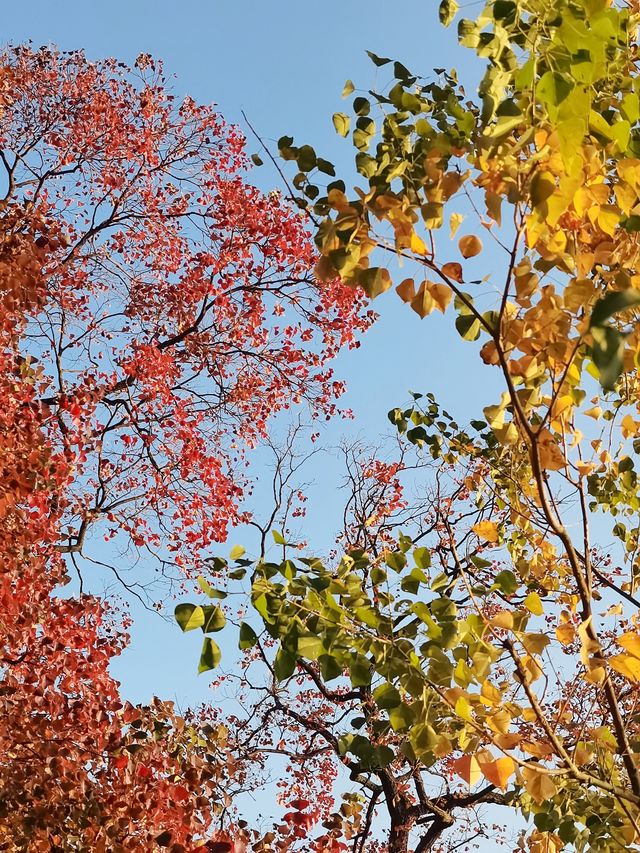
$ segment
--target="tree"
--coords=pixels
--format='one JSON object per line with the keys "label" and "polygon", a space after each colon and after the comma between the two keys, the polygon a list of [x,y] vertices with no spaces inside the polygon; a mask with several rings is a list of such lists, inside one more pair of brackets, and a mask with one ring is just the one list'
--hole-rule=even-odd
{"label": "tree", "polygon": [[[230,754],[224,725],[205,725],[193,711],[182,716],[160,699],[138,708],[123,701],[107,667],[126,643],[127,615],[91,592],[90,563],[101,562],[120,576],[95,545],[100,536],[159,560],[165,577],[185,578],[201,561],[205,548],[241,519],[245,453],[265,431],[267,417],[297,401],[308,400],[316,416],[334,414],[342,387],[325,364],[341,346],[353,346],[373,317],[344,285],[319,290],[310,273],[314,255],[301,217],[276,195],[265,196],[246,182],[242,137],[212,110],[185,99],[179,104],[166,88],[160,67],[143,55],[132,70],[112,60],[91,63],[81,54],[20,46],[1,55],[0,159],[6,174],[0,226],[0,391],[0,710],[0,847],[4,850],[189,851],[207,844],[209,850],[240,850],[263,836],[239,825],[232,798],[259,774],[259,763]],[[63,590],[77,572],[77,586]]]}
{"label": "tree", "polygon": [[[486,800],[533,820],[520,845],[532,851],[633,849],[640,835],[640,735],[637,714],[640,667],[637,455],[640,407],[638,403],[640,174],[639,80],[636,63],[639,10],[635,2],[494,0],[475,21],[458,21],[460,44],[475,50],[487,66],[474,100],[451,71],[438,70],[430,83],[396,62],[370,54],[373,63],[394,74],[390,90],[353,99],[355,162],[361,185],[348,193],[346,178],[321,187],[315,150],[283,136],[280,154],[299,168],[293,182],[314,223],[322,257],[316,272],[377,296],[393,285],[386,261],[401,257],[405,269],[395,291],[422,319],[436,310],[454,315],[455,332],[475,346],[487,372],[500,375],[503,395],[462,427],[427,394],[389,413],[400,434],[438,463],[434,526],[418,543],[410,525],[379,553],[355,542],[337,562],[286,552],[284,562],[255,561],[252,601],[276,647],[274,677],[289,684],[305,672],[334,710],[358,707],[358,717],[341,716],[334,750],[347,759],[368,803],[383,802],[389,821],[389,853],[454,849],[449,830],[462,810]],[[446,26],[456,17],[457,3],[443,0],[438,14]],[[338,112],[333,119],[338,134],[348,136],[351,118]]]}

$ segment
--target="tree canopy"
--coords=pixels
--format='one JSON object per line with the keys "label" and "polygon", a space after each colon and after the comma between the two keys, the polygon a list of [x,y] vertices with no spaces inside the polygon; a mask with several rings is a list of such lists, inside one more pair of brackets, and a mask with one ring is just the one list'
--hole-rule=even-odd
{"label": "tree canopy", "polygon": [[[503,392],[462,426],[429,393],[390,411],[389,418],[405,441],[433,462],[434,488],[429,527],[409,523],[375,547],[357,537],[337,561],[286,552],[282,563],[259,558],[252,566],[252,601],[277,649],[272,671],[277,683],[309,679],[336,712],[345,707],[358,713],[320,733],[361,786],[366,804],[384,803],[390,824],[386,848],[393,853],[451,849],[461,841],[450,834],[458,816],[486,801],[531,819],[520,846],[531,851],[632,849],[639,832],[640,781],[637,709],[640,659],[638,579],[638,338],[640,195],[639,81],[636,66],[638,7],[604,0],[489,2],[476,20],[461,18],[453,1],[439,6],[442,25],[457,23],[460,43],[475,51],[486,70],[474,98],[452,70],[438,69],[426,80],[397,61],[371,54],[371,61],[394,78],[388,90],[364,92],[348,80],[343,95],[352,99],[352,111],[333,115],[336,132],[354,143],[357,184],[346,174],[325,185],[323,175],[335,171],[312,147],[285,136],[278,141],[281,157],[298,168],[290,190],[314,223],[321,281],[335,277],[375,298],[390,288],[423,319],[436,310],[451,316],[451,332],[469,342]],[[241,643],[258,641],[246,628]],[[468,842],[480,826],[471,819]],[[368,849],[362,835],[354,849]]]}
{"label": "tree canopy", "polygon": [[[640,501],[636,466],[640,452],[640,81],[637,68],[639,8],[636,0],[490,0],[474,21],[452,0],[441,0],[438,16],[475,55],[481,83],[469,87],[454,69],[436,68],[426,78],[386,56],[368,55],[390,82],[376,91],[344,85],[345,111],[333,115],[335,131],[354,145],[354,169],[341,171],[311,145],[285,135],[278,141],[283,192],[264,195],[247,182],[243,137],[211,108],[172,98],[159,64],[142,54],[133,67],[24,45],[1,54],[0,157],[7,187],[0,217],[0,388],[0,710],[0,845],[3,849],[268,853],[439,853],[510,842],[531,853],[634,850],[640,842]],[[314,546],[313,512],[301,523],[297,428],[281,446],[268,437],[268,419],[304,400],[315,418],[332,416],[344,386],[326,363],[342,348],[355,346],[374,318],[367,302],[391,290],[427,324],[436,312],[488,378],[486,406],[474,413],[459,387],[460,406],[449,413],[426,385],[407,399],[400,364],[387,450],[344,444],[347,493],[343,528],[333,551]],[[198,671],[215,671],[224,658],[214,635],[237,624],[240,664],[213,682],[236,690],[237,709],[226,715],[215,706],[181,713],[160,698],[140,707],[123,701],[108,666],[127,642],[128,614],[91,588],[91,566],[98,563],[134,595],[143,584],[122,580],[114,546],[153,562],[180,629],[204,634]],[[275,454],[271,510],[264,521],[249,515],[241,499],[252,489],[245,461],[261,439]],[[265,826],[243,811],[243,794],[270,785],[283,817]],[[258,541],[217,554],[230,526],[247,521]]]}

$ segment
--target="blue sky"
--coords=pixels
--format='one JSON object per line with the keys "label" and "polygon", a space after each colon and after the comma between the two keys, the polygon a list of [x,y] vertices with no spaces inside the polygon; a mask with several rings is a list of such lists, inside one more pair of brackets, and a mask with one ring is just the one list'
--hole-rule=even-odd
{"label": "blue sky", "polygon": [[[271,142],[286,133],[315,145],[320,154],[345,165],[350,162],[350,146],[334,136],[331,113],[346,108],[339,95],[347,77],[364,89],[387,84],[385,69],[376,70],[365,55],[365,49],[401,60],[409,68],[427,76],[435,66],[457,67],[462,77],[474,81],[478,67],[473,56],[457,47],[454,31],[443,31],[437,20],[437,2],[405,0],[401,7],[375,0],[363,4],[349,0],[299,3],[250,0],[185,0],[179,5],[161,0],[112,0],[108,3],[88,3],[77,0],[32,0],[8,5],[3,9],[4,39],[15,42],[31,39],[36,45],[54,43],[63,49],[84,48],[91,59],[112,56],[130,63],[138,53],[148,52],[164,60],[167,75],[175,75],[174,90],[204,102],[216,102],[226,119],[242,123],[242,110],[263,138]],[[345,431],[372,439],[387,428],[386,410],[407,400],[407,390],[433,391],[454,416],[464,419],[477,413],[496,396],[483,385],[484,377],[472,347],[451,334],[452,317],[430,319],[422,322],[390,292],[375,302],[382,318],[367,336],[361,349],[341,356],[335,364],[336,373],[348,380],[349,390],[345,403],[355,410],[356,422],[333,424],[325,440],[335,443]],[[127,695],[142,700],[155,692],[183,703],[212,699],[206,676],[197,677],[195,671],[200,637],[180,635],[178,630],[145,613],[137,615],[131,647],[115,667]],[[323,547],[338,521],[331,514],[333,484],[325,469],[322,495],[310,502],[306,536]],[[278,186],[279,178],[270,166],[253,171],[251,179],[267,190]],[[478,267],[479,278],[490,270]],[[483,265],[492,258],[485,252]],[[250,152],[258,147],[249,141]]]}

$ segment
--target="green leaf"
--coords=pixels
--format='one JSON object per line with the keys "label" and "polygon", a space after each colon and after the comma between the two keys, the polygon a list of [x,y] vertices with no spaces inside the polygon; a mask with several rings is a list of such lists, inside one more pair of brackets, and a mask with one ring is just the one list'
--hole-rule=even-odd
{"label": "green leaf", "polygon": [[413,556],[416,566],[420,569],[428,569],[431,565],[431,554],[429,549],[422,547],[414,549]]}
{"label": "green leaf", "polygon": [[391,59],[379,56],[368,50],[366,52],[369,57],[376,67],[380,67],[391,62]]}
{"label": "green leaf", "polygon": [[407,439],[413,444],[417,445],[418,447],[422,447],[426,441],[428,437],[426,430],[422,426],[418,426],[411,429],[407,432]]}
{"label": "green leaf", "polygon": [[371,683],[371,676],[372,678],[370,663],[365,659],[357,656],[349,665],[349,671],[351,683],[353,687],[364,686],[369,686]]}
{"label": "green leaf", "polygon": [[241,580],[245,577],[246,573],[246,568],[239,568],[228,573],[228,577],[233,580]]}
{"label": "green leaf", "polygon": [[231,548],[230,554],[230,558],[232,561],[236,561],[243,557],[245,553],[245,548],[240,545],[236,545]]}
{"label": "green leaf", "polygon": [[388,682],[385,682],[373,690],[373,696],[379,708],[385,710],[396,707],[402,703],[402,699],[398,689]]}
{"label": "green leaf", "polygon": [[263,592],[255,597],[252,601],[254,607],[263,618],[265,621],[270,622],[271,618],[268,609],[268,604],[266,596]]}
{"label": "green leaf", "polygon": [[253,647],[258,642],[258,636],[252,627],[244,622],[240,624],[239,637],[239,647],[242,651]]}
{"label": "green leaf", "polygon": [[259,166],[263,165],[263,161],[257,153],[253,153],[251,156],[251,159],[254,164],[254,165]]}
{"label": "green leaf", "polygon": [[547,71],[540,79],[536,88],[536,94],[540,101],[548,106],[557,107],[570,93],[574,85],[572,80],[566,76],[557,72]]}
{"label": "green leaf", "polygon": [[590,326],[601,326],[607,320],[614,315],[626,309],[640,304],[640,290],[634,288],[630,288],[622,291],[613,291],[608,293],[597,302],[593,309],[590,320]]}
{"label": "green leaf", "polygon": [[477,340],[480,335],[481,327],[479,320],[470,314],[461,314],[456,318],[455,323],[456,328],[461,337],[466,340],[471,341]]}
{"label": "green leaf", "polygon": [[392,729],[396,732],[404,731],[410,728],[416,720],[416,715],[410,706],[404,703],[402,703],[397,706],[389,709],[388,714]]}
{"label": "green leaf", "polygon": [[174,612],[176,620],[183,632],[190,631],[203,626],[205,621],[205,615],[202,607],[186,603],[177,605]]}
{"label": "green leaf", "polygon": [[202,648],[198,671],[200,673],[214,669],[219,665],[222,655],[219,647],[215,641],[208,637],[205,637]]}
{"label": "green leaf", "polygon": [[478,46],[480,37],[479,26],[474,22],[467,19],[461,19],[458,24],[458,42],[464,47],[473,49]]}
{"label": "green leaf", "polygon": [[623,369],[623,358],[625,337],[621,332],[609,327],[594,326],[591,330],[593,342],[590,352],[593,362],[599,372],[600,382],[604,390],[612,390]]}
{"label": "green leaf", "polygon": [[387,269],[378,267],[373,267],[360,272],[358,276],[358,282],[370,298],[374,298],[389,289],[391,285],[391,278]]}
{"label": "green leaf", "polygon": [[318,660],[322,677],[326,681],[334,679],[343,675],[343,668],[334,656],[326,654],[318,656]]}
{"label": "green leaf", "polygon": [[222,630],[226,623],[226,617],[221,608],[217,605],[210,605],[202,607],[204,615],[204,624],[201,626],[204,633],[216,632]]}
{"label": "green leaf", "polygon": [[317,660],[324,651],[324,645],[321,637],[310,634],[299,637],[297,644],[297,652],[300,657],[310,660]]}
{"label": "green leaf", "polygon": [[386,767],[395,759],[395,754],[391,748],[385,745],[379,745],[373,750],[372,763],[375,766],[382,768]]}
{"label": "green leaf", "polygon": [[631,233],[640,231],[640,215],[637,214],[633,214],[620,222],[621,226],[627,231]]}
{"label": "green leaf", "polygon": [[405,554],[401,551],[387,553],[385,556],[385,563],[396,572],[400,572],[407,564],[407,559]]}
{"label": "green leaf", "polygon": [[293,655],[281,648],[278,651],[275,658],[274,667],[274,673],[278,681],[282,681],[290,677],[295,670],[296,664],[296,659]]}
{"label": "green leaf", "polygon": [[401,582],[401,589],[412,594],[416,594],[421,583],[428,583],[428,578],[422,570],[416,568],[411,571],[411,573],[403,578]]}
{"label": "green leaf", "polygon": [[310,171],[316,167],[317,159],[314,149],[309,145],[303,145],[298,150],[296,159],[299,170],[305,173]]}
{"label": "green leaf", "polygon": [[275,543],[283,546],[287,544],[286,540],[280,532],[276,530],[272,530],[272,536]]}
{"label": "green leaf", "polygon": [[366,98],[358,96],[354,99],[353,106],[354,111],[356,115],[361,116],[368,116],[370,111],[371,107],[370,101]]}
{"label": "green leaf", "polygon": [[201,575],[197,577],[197,582],[203,592],[211,599],[223,599],[227,597],[227,593],[212,587],[204,577]]}
{"label": "green leaf", "polygon": [[319,170],[320,171],[330,176],[335,177],[335,173],[336,174],[334,165],[330,162],[322,158],[318,157],[316,165]]}
{"label": "green leaf", "polygon": [[517,578],[511,570],[503,570],[497,574],[494,580],[494,586],[496,586],[506,595],[511,595],[517,590],[519,586]]}
{"label": "green leaf", "polygon": [[334,127],[337,133],[342,137],[346,137],[349,132],[350,126],[350,117],[343,113],[335,113],[332,118]]}
{"label": "green leaf", "polygon": [[494,19],[502,21],[507,25],[513,24],[515,21],[517,10],[517,4],[512,0],[495,0],[493,8],[493,13]]}

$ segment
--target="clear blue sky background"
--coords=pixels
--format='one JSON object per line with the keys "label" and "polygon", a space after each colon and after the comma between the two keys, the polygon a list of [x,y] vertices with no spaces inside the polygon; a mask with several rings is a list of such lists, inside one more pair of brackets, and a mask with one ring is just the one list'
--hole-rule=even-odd
{"label": "clear blue sky background", "polygon": [[[246,0],[183,0],[181,4],[159,0],[111,0],[102,3],[73,0],[28,0],[22,3],[6,3],[3,8],[4,40],[15,42],[31,39],[37,45],[54,43],[63,49],[84,48],[91,59],[112,56],[129,63],[142,51],[163,59],[167,73],[175,76],[175,91],[205,102],[216,102],[227,119],[242,123],[241,110],[265,139],[273,141],[286,132],[313,145],[333,162],[350,163],[350,146],[334,136],[331,113],[345,108],[340,96],[344,81],[351,77],[359,88],[383,87],[389,79],[385,69],[376,70],[365,55],[365,49],[401,60],[409,68],[426,76],[437,66],[454,67],[473,85],[479,71],[473,55],[457,47],[454,31],[443,31],[437,20],[437,2],[406,0],[401,4],[369,0],[365,4],[349,0],[298,2]],[[354,424],[336,423],[330,429],[328,439],[335,442],[345,430],[373,439],[387,428],[386,410],[407,400],[407,390],[432,390],[453,415],[464,420],[495,399],[495,392],[485,387],[474,349],[451,334],[452,316],[421,321],[390,292],[375,302],[382,319],[367,336],[361,349],[341,356],[334,366],[337,374],[346,378],[350,388],[346,402],[357,413]],[[115,667],[126,695],[143,701],[154,692],[181,702],[214,701],[206,678],[195,673],[200,636],[184,636],[152,615],[137,614],[131,647]],[[307,537],[323,548],[338,522],[331,514],[333,495],[326,492],[311,501],[306,527]],[[251,178],[266,190],[278,186],[279,178],[270,166],[254,171]],[[478,263],[478,279],[490,271],[491,254],[486,252]],[[472,15],[480,4],[473,2],[469,11]],[[322,489],[336,487],[329,479]],[[250,140],[249,151],[258,149]]]}

